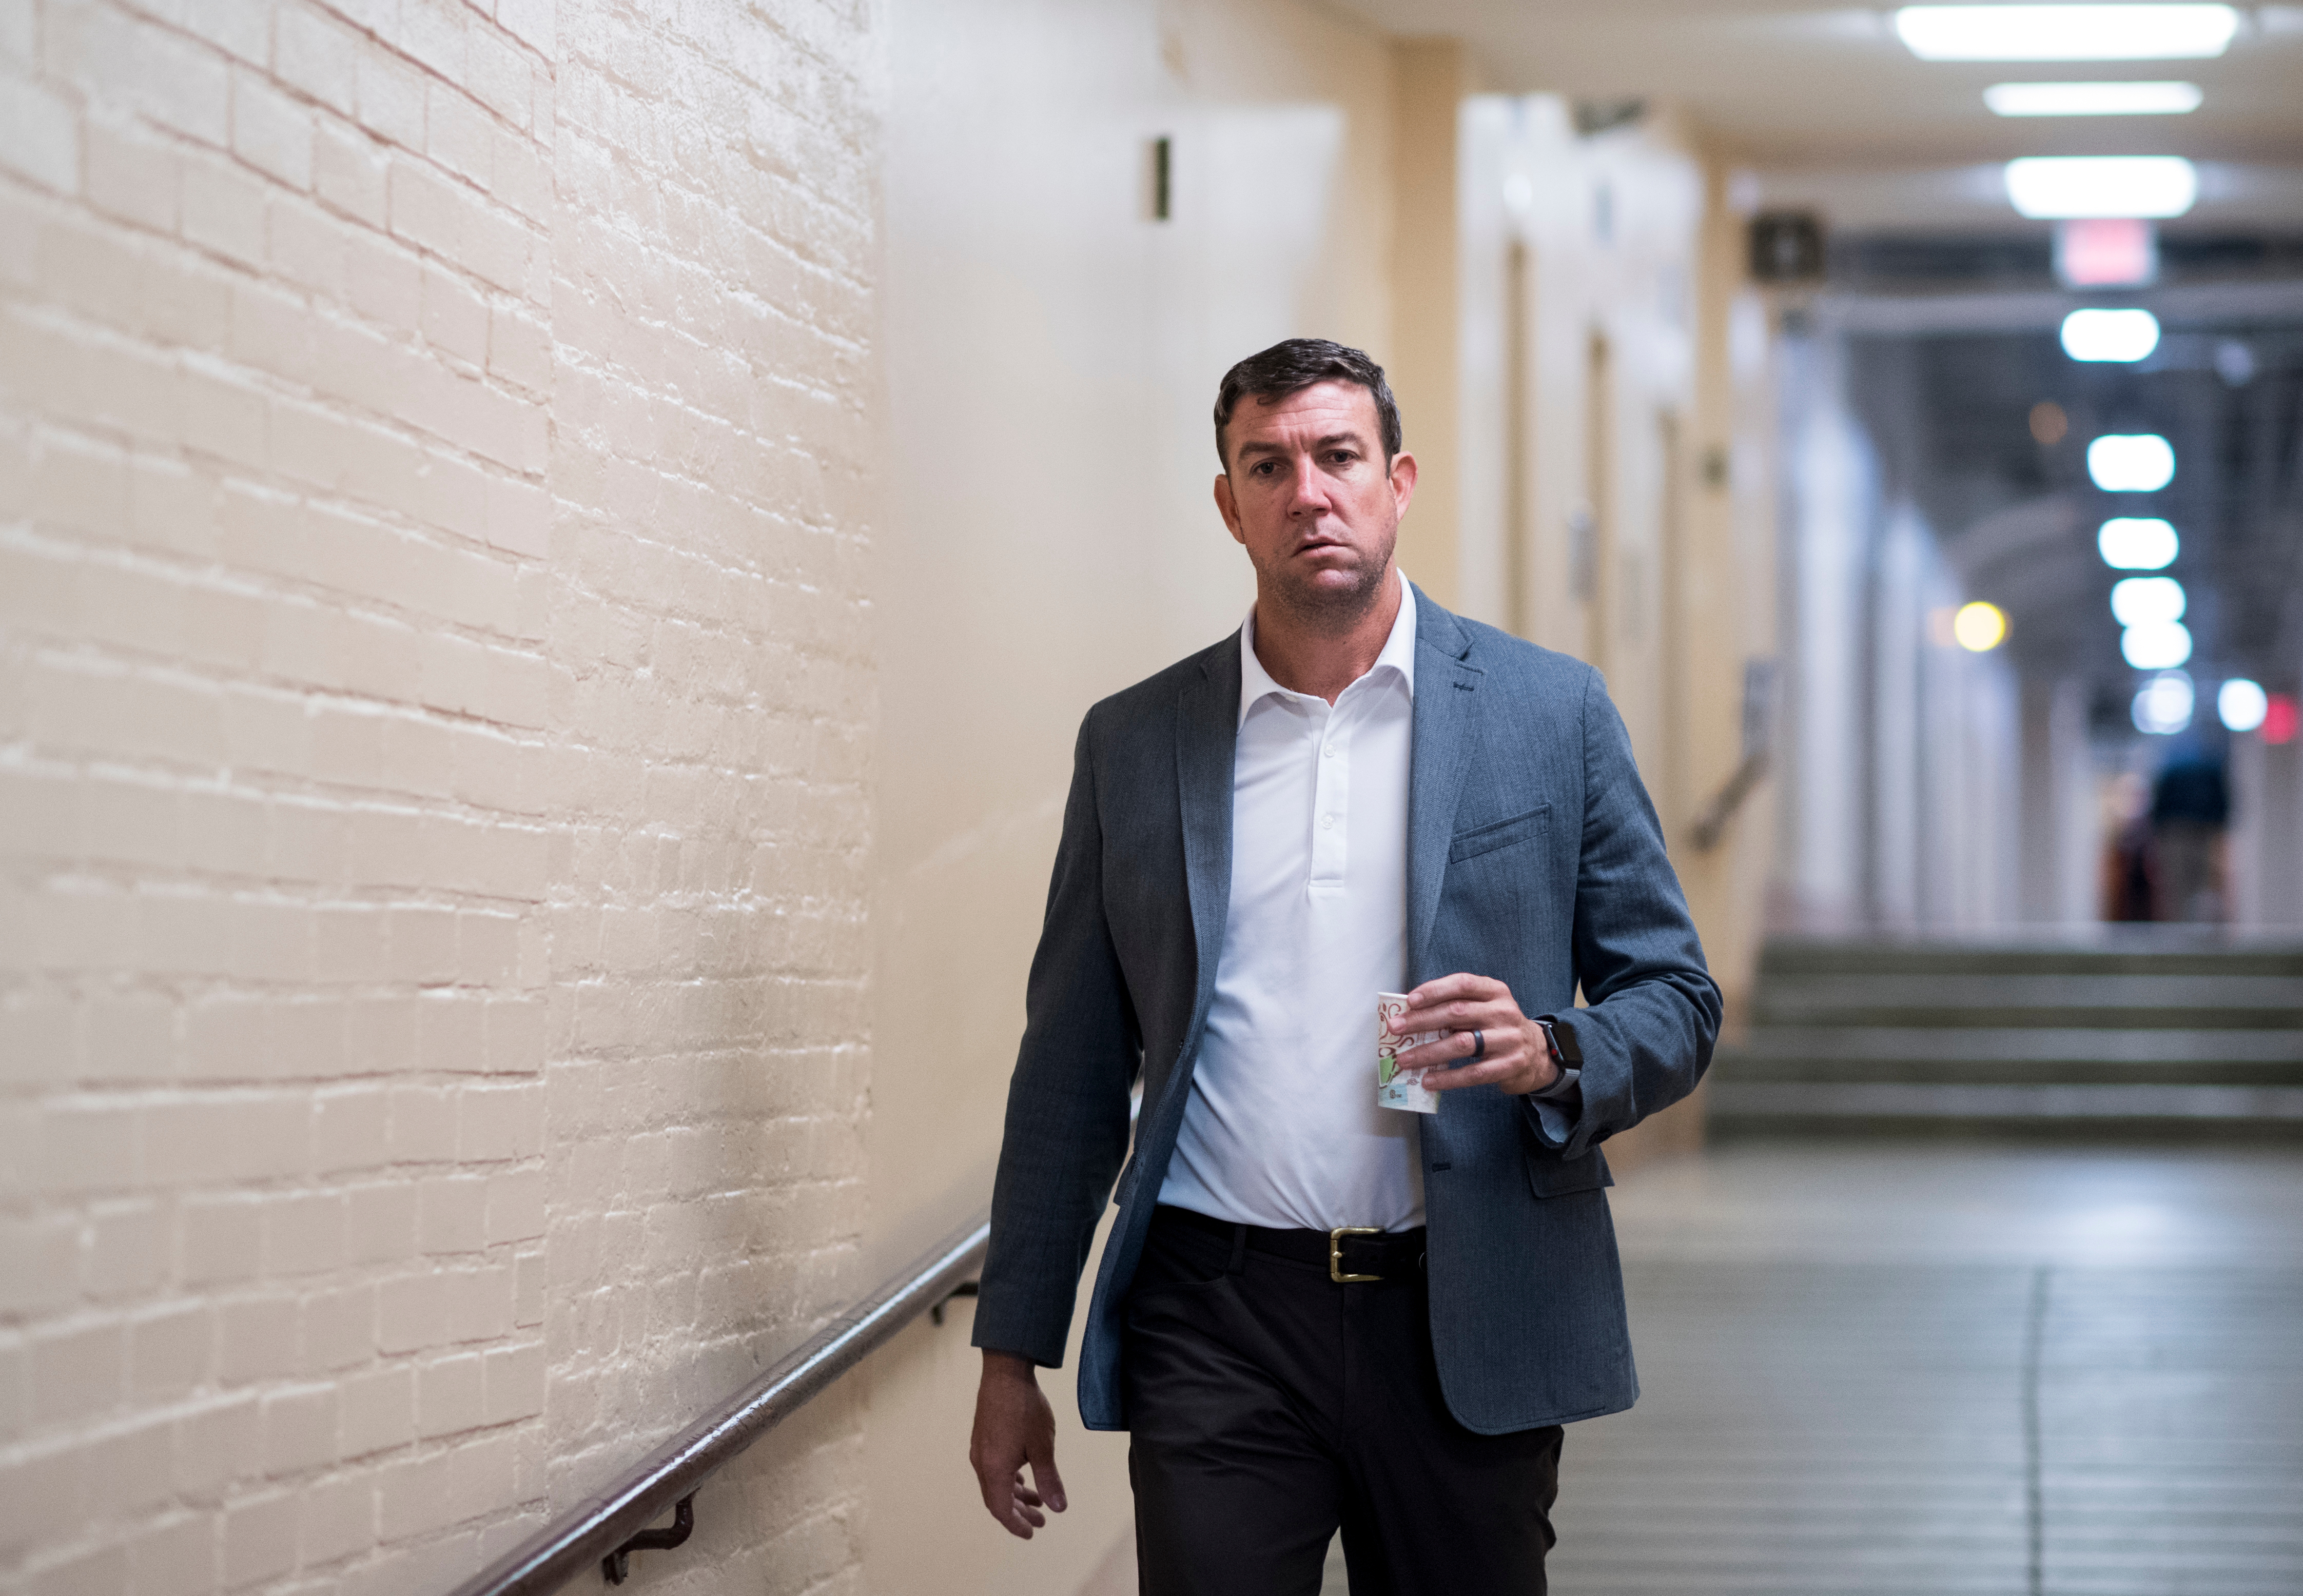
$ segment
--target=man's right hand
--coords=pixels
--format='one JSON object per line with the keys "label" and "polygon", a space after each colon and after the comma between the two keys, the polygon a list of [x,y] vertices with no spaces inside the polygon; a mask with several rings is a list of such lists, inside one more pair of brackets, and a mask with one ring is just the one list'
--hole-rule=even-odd
{"label": "man's right hand", "polygon": [[[1036,1367],[1030,1359],[1014,1354],[985,1350],[969,1453],[987,1511],[1014,1535],[1027,1540],[1046,1522],[1041,1508],[1061,1513],[1067,1507],[1062,1483],[1053,1464],[1053,1413],[1036,1380]],[[1032,1467],[1033,1487],[1025,1485],[1021,1471],[1027,1461]]]}

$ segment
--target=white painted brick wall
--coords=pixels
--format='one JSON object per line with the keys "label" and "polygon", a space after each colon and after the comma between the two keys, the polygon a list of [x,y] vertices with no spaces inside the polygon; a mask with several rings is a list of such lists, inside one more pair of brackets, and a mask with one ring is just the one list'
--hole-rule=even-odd
{"label": "white painted brick wall", "polygon": [[[527,0],[0,0],[0,1592],[410,1592],[442,1588],[740,1383],[856,1284],[869,1054],[864,989],[873,671],[865,634],[878,121],[875,8],[858,0],[630,7]],[[706,1492],[689,1550],[639,1559],[640,1579],[700,1589],[856,1589],[862,1471],[856,1400],[838,1392]]]}

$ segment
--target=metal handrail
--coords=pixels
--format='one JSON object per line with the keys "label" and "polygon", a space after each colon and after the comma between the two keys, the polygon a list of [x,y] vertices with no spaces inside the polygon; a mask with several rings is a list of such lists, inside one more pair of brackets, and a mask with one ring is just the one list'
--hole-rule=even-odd
{"label": "metal handrail", "polygon": [[1691,828],[1694,845],[1700,851],[1708,851],[1721,841],[1729,820],[1767,772],[1768,752],[1763,746],[1746,755],[1737,769],[1696,817]]}
{"label": "metal handrail", "polygon": [[[947,1237],[939,1246],[772,1367],[747,1390],[664,1443],[623,1478],[593,1494],[455,1589],[451,1596],[545,1596],[596,1565],[612,1583],[620,1583],[628,1550],[679,1543],[693,1520],[689,1499],[704,1482],[920,1315],[967,1291],[980,1272],[989,1237],[988,1210]],[[645,1532],[645,1525],[677,1506],[679,1527],[665,1532]]]}

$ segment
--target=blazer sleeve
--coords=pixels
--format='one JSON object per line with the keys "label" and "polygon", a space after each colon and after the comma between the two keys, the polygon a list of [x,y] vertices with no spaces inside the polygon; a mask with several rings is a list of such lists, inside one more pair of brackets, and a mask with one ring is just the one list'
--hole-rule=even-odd
{"label": "blazer sleeve", "polygon": [[1564,1102],[1525,1101],[1525,1111],[1538,1138],[1570,1159],[1692,1092],[1708,1066],[1721,1022],[1723,1000],[1707,969],[1697,934],[1666,849],[1659,822],[1636,769],[1627,732],[1596,670],[1587,676],[1583,702],[1584,808],[1573,923],[1573,962],[1587,1006],[1549,1016],[1572,1037],[1582,1055],[1579,1079]]}
{"label": "blazer sleeve", "polygon": [[1021,1354],[1045,1366],[1060,1366],[1077,1289],[1099,1219],[1127,1149],[1130,1091],[1142,1057],[1139,1028],[1105,915],[1101,862],[1104,846],[1097,795],[1092,715],[1082,726],[1042,929],[1027,984],[1025,1029],[1011,1080],[993,1195],[991,1234],[972,1339],[976,1347]]}

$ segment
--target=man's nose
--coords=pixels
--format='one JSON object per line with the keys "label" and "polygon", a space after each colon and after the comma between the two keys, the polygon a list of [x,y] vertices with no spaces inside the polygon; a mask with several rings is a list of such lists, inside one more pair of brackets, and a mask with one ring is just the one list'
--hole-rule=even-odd
{"label": "man's nose", "polygon": [[1330,508],[1323,477],[1311,459],[1303,458],[1295,462],[1291,479],[1290,514],[1296,516],[1317,516]]}

